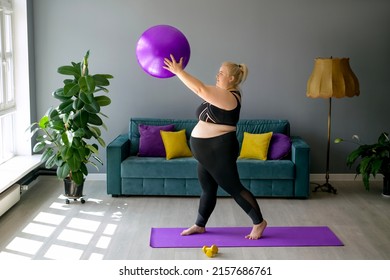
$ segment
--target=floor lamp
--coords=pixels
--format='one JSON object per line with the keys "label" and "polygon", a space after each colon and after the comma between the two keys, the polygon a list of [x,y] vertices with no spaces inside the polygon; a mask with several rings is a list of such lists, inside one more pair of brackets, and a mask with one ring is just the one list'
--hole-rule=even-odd
{"label": "floor lamp", "polygon": [[316,98],[322,98],[329,99],[328,122],[328,132],[327,147],[325,184],[318,184],[314,191],[321,190],[336,194],[337,190],[329,183],[329,170],[331,123],[331,112],[332,98],[338,98],[358,96],[360,94],[359,87],[359,83],[357,78],[350,67],[349,62],[349,58],[329,58],[319,58],[315,59],[314,69],[307,83],[307,91],[306,93],[307,97]]}

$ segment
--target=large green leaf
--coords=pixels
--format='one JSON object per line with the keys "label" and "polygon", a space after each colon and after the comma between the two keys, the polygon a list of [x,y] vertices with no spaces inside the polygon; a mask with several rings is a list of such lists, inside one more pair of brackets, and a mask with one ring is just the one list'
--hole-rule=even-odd
{"label": "large green leaf", "polygon": [[69,146],[72,146],[74,135],[73,137],[73,132],[69,130],[67,130],[66,133],[69,143]]}
{"label": "large green leaf", "polygon": [[85,129],[84,128],[81,128],[77,129],[74,133],[74,138],[75,136],[74,142],[77,138],[75,137],[84,137],[85,133]]}
{"label": "large green leaf", "polygon": [[361,160],[359,164],[359,170],[360,174],[366,174],[366,173],[370,174],[371,172],[371,166],[373,159],[372,157],[366,157]]}
{"label": "large green leaf", "polygon": [[75,95],[79,93],[80,89],[79,85],[77,84],[71,83],[64,86],[64,96],[69,97],[75,96]]}
{"label": "large green leaf", "polygon": [[48,170],[49,169],[53,168],[56,164],[57,154],[53,153],[46,161],[45,166]]}
{"label": "large green leaf", "polygon": [[103,123],[102,119],[96,114],[89,114],[89,118],[88,123],[98,126],[102,125]]}
{"label": "large green leaf", "polygon": [[95,138],[97,138],[101,136],[101,131],[98,127],[92,126],[88,126],[89,130],[93,133]]}
{"label": "large green leaf", "polygon": [[93,133],[87,128],[85,130],[84,128],[84,133],[83,138],[86,139],[91,139],[93,137]]}
{"label": "large green leaf", "polygon": [[71,147],[63,146],[60,149],[60,153],[63,160],[66,161],[71,157],[72,153],[72,149]]}
{"label": "large green leaf", "polygon": [[74,99],[72,106],[74,110],[81,110],[83,108],[84,104],[84,102],[79,98],[75,98],[77,99]]}
{"label": "large green leaf", "polygon": [[110,85],[110,83],[107,77],[107,75],[99,74],[95,74],[97,75],[93,75],[93,77],[95,81],[96,86],[106,86]]}
{"label": "large green leaf", "polygon": [[37,153],[41,151],[46,147],[46,143],[44,142],[39,142],[35,144],[33,148],[33,152]]}
{"label": "large green leaf", "polygon": [[89,145],[87,144],[86,146],[92,153],[97,154],[99,153],[97,148],[93,145]]}
{"label": "large green leaf", "polygon": [[376,176],[376,174],[380,172],[383,161],[381,158],[376,158],[372,161],[371,168],[371,172],[374,177]]}
{"label": "large green leaf", "polygon": [[114,78],[113,75],[109,74],[96,74],[107,79],[111,79]]}
{"label": "large green leaf", "polygon": [[66,135],[65,130],[61,135],[62,141],[64,146],[62,147],[69,147],[69,142],[67,137],[67,133]]}
{"label": "large green leaf", "polygon": [[64,75],[71,75],[75,77],[77,79],[79,78],[81,74],[80,73],[79,67],[75,66],[62,66],[58,68],[57,72]]}
{"label": "large green leaf", "polygon": [[110,104],[111,104],[111,99],[109,97],[105,96],[98,96],[96,97],[95,98],[95,99],[97,102],[101,107],[106,106]]}
{"label": "large green leaf", "polygon": [[97,139],[99,143],[102,147],[106,147],[106,144],[104,140],[100,137],[97,138]]}
{"label": "large green leaf", "polygon": [[84,109],[90,113],[95,114],[99,113],[100,111],[100,107],[98,103],[97,103],[95,99],[93,99],[93,101],[89,104],[85,104]]}
{"label": "large green leaf", "polygon": [[57,177],[61,179],[64,179],[69,176],[70,170],[68,163],[64,162],[66,163],[64,163],[60,166],[57,169]]}
{"label": "large green leaf", "polygon": [[101,91],[105,92],[106,93],[110,92],[109,91],[107,88],[100,86],[96,86],[95,91],[95,93]]}
{"label": "large green leaf", "polygon": [[79,128],[84,128],[87,124],[89,120],[90,116],[90,115],[87,111],[83,110],[79,111],[74,115],[74,120]]}
{"label": "large green leaf", "polygon": [[84,176],[82,172],[83,171],[72,171],[72,179],[77,185],[81,185],[84,181]]}
{"label": "large green leaf", "polygon": [[92,76],[84,76],[79,79],[79,86],[82,91],[86,93],[93,93],[95,89],[95,81]]}
{"label": "large green leaf", "polygon": [[48,114],[47,114],[52,121],[59,120],[59,113],[57,109],[51,109],[53,110],[49,110]]}
{"label": "large green leaf", "polygon": [[80,170],[86,177],[88,174],[88,170],[85,164],[83,163],[81,163]]}
{"label": "large green leaf", "polygon": [[74,170],[75,171],[79,170],[81,163],[81,159],[77,151],[78,150],[73,150],[73,152],[71,156],[67,161],[67,162],[69,166],[73,173]]}
{"label": "large green leaf", "polygon": [[47,125],[49,121],[49,117],[46,115],[44,116],[40,119],[40,120],[38,124],[40,128],[45,128]]}
{"label": "large green leaf", "polygon": [[58,107],[58,108],[60,111],[68,113],[68,112],[72,110],[73,106],[72,107],[73,101],[74,100],[70,99],[69,100],[62,102]]}
{"label": "large green leaf", "polygon": [[50,121],[50,125],[49,123],[50,128],[54,130],[63,131],[65,129],[65,125],[62,119],[61,119],[54,121]]}
{"label": "large green leaf", "polygon": [[50,147],[46,149],[43,153],[41,159],[42,162],[46,162],[54,153],[54,152],[53,148]]}
{"label": "large green leaf", "polygon": [[90,104],[92,102],[93,98],[92,94],[88,93],[88,94],[84,92],[80,92],[79,97],[85,104]]}
{"label": "large green leaf", "polygon": [[64,85],[71,83],[73,83],[73,84],[77,82],[77,80],[75,79],[66,79],[64,80],[63,81]]}
{"label": "large green leaf", "polygon": [[351,167],[354,163],[361,155],[362,151],[362,147],[359,147],[359,148],[353,151],[348,155],[347,160],[347,166],[350,167]]}
{"label": "large green leaf", "polygon": [[84,143],[80,144],[77,150],[77,151],[82,162],[86,161],[89,157],[89,153],[90,153],[88,149],[86,149],[84,145],[86,144],[83,142]]}
{"label": "large green leaf", "polygon": [[369,186],[370,188],[369,184],[370,174],[365,173],[363,174],[362,175],[362,180],[364,185],[367,191],[368,189],[369,191]]}
{"label": "large green leaf", "polygon": [[68,97],[64,96],[64,89],[62,88],[60,88],[56,90],[52,93],[52,96],[61,101],[65,101],[69,99],[71,97]]}

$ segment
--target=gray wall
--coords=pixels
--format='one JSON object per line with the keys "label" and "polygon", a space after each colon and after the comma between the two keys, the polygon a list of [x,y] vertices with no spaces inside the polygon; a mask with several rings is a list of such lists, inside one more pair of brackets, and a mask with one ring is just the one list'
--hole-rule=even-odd
{"label": "gray wall", "polygon": [[[390,61],[390,0],[244,0],[240,1],[222,0],[33,0],[33,10],[36,92],[36,110],[39,117],[57,102],[51,98],[51,92],[61,85],[63,77],[56,73],[57,67],[73,61],[80,61],[86,50],[91,49],[90,70],[94,73],[109,73],[114,75],[110,93],[112,104],[103,110],[109,117],[106,122],[110,130],[103,135],[107,143],[121,133],[126,133],[130,117],[194,118],[194,111],[200,100],[185,88],[176,78],[156,79],[144,73],[137,63],[135,47],[140,35],[149,27],[160,24],[174,25],[185,34],[191,45],[191,59],[186,69],[206,83],[214,84],[216,73],[222,61],[228,60],[248,64],[250,73],[243,89],[244,98],[241,118],[265,118],[288,119],[291,123],[292,134],[301,136],[310,144],[312,153],[311,173],[325,173],[328,100],[306,98],[306,84],[316,57],[349,57],[351,66],[360,81],[361,96],[357,97],[333,100],[332,139],[339,137],[349,138],[356,133],[366,142],[375,141],[381,131],[390,131],[388,112],[390,101],[389,65]],[[331,144],[331,173],[354,173],[345,166],[345,157],[354,146],[346,144]],[[105,161],[105,151],[100,155]]]}

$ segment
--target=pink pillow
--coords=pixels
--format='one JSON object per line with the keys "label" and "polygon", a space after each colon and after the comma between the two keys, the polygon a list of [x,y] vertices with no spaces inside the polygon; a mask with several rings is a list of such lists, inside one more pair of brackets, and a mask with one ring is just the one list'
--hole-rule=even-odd
{"label": "pink pillow", "polygon": [[143,157],[166,157],[165,148],[161,137],[160,130],[167,131],[174,131],[174,126],[173,124],[161,126],[157,126],[147,125],[140,124],[138,128],[139,128],[140,137],[139,144],[139,149],[138,156]]}
{"label": "pink pillow", "polygon": [[270,143],[267,158],[270,160],[276,160],[281,159],[288,155],[290,153],[291,149],[291,141],[290,137],[280,133],[273,133]]}

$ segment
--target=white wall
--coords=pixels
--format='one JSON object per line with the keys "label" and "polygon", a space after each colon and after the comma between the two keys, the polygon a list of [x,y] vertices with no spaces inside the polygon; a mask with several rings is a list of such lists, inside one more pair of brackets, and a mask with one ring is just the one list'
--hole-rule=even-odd
{"label": "white wall", "polygon": [[[90,68],[94,72],[106,72],[114,75],[110,95],[113,103],[103,111],[110,117],[106,122],[110,130],[104,135],[107,144],[120,133],[127,133],[129,117],[148,117],[193,118],[195,108],[200,101],[193,95],[175,78],[161,80],[146,75],[137,64],[135,48],[139,36],[149,27],[159,24],[170,24],[180,29],[187,37],[191,46],[191,57],[187,70],[207,83],[214,83],[216,71],[222,61],[227,60],[248,64],[250,72],[244,91],[242,118],[281,118],[290,120],[293,134],[302,136],[310,145],[312,150],[312,173],[324,173],[326,153],[328,100],[306,98],[306,84],[316,57],[349,57],[351,66],[360,81],[362,96],[333,101],[332,138],[340,137],[349,138],[355,133],[368,142],[376,139],[382,131],[390,131],[387,112],[390,101],[389,69],[390,59],[390,1],[382,0],[298,0],[294,1],[286,0],[131,0],[33,0],[36,91],[36,108],[38,116],[44,114],[48,107],[56,104],[50,93],[60,86],[63,78],[55,72],[58,66],[81,60],[86,50],[91,49]],[[331,173],[354,173],[345,166],[345,158],[352,146],[331,144]]]}

